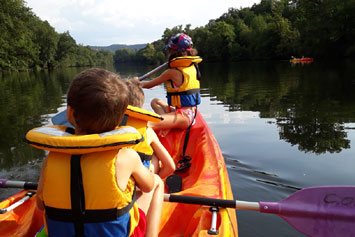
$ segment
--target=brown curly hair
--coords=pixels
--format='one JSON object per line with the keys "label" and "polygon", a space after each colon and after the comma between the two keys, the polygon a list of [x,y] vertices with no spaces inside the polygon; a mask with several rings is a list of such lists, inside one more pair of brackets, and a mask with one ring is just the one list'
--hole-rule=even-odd
{"label": "brown curly hair", "polygon": [[71,84],[67,94],[67,102],[70,107],[74,109],[74,119],[81,132],[88,134],[100,133],[112,130],[119,124],[127,107],[129,99],[129,91],[127,85],[120,79],[119,75],[104,69],[92,68],[81,72],[75,77]]}

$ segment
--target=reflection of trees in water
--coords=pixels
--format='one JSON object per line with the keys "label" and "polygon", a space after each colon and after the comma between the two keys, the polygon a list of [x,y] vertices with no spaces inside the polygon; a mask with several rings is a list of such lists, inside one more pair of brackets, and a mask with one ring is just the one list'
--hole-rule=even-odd
{"label": "reflection of trees in water", "polygon": [[43,151],[32,148],[23,142],[23,137],[28,130],[46,123],[48,118],[44,117],[44,115],[56,113],[58,108],[63,102],[63,95],[66,91],[70,81],[80,69],[71,68],[60,70],[35,72],[5,73],[0,75],[0,129],[1,133],[0,140],[0,168],[8,168],[27,163],[32,160],[43,158],[44,154]]}
{"label": "reflection of trees in water", "polygon": [[288,142],[293,145],[298,145],[298,150],[306,152],[312,152],[318,154],[329,152],[331,153],[343,151],[341,150],[350,148],[350,140],[346,139],[347,134],[344,130],[344,125],[337,123],[331,123],[321,122],[314,119],[312,122],[311,119],[295,118],[277,118],[277,125],[279,129],[280,138]]}
{"label": "reflection of trees in water", "polygon": [[344,123],[355,122],[355,96],[353,92],[355,84],[351,81],[355,72],[355,68],[343,62],[339,65],[326,65],[316,64],[305,67],[291,67],[286,63],[241,63],[221,66],[205,67],[203,73],[202,87],[209,88],[209,93],[228,107],[228,111],[259,111],[261,118],[276,118],[279,128],[280,138],[294,145],[298,145],[298,149],[305,152],[312,152],[319,154],[328,152],[333,153],[350,148],[350,142],[344,129]]}

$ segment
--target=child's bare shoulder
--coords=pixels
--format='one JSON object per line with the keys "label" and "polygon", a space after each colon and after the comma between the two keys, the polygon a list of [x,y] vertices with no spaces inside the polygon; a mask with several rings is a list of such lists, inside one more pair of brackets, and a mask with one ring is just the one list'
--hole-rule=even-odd
{"label": "child's bare shoulder", "polygon": [[116,163],[120,168],[131,167],[135,166],[136,165],[140,162],[140,158],[137,152],[134,150],[130,148],[123,148],[125,149],[120,149],[117,155],[117,158]]}
{"label": "child's bare shoulder", "polygon": [[155,142],[158,140],[159,140],[155,132],[151,127],[147,127],[147,131],[146,131],[148,142],[148,144],[152,144],[150,143]]}
{"label": "child's bare shoulder", "polygon": [[180,76],[181,74],[182,73],[178,70],[173,68],[170,68],[168,69],[163,73],[169,74],[167,75],[171,76]]}

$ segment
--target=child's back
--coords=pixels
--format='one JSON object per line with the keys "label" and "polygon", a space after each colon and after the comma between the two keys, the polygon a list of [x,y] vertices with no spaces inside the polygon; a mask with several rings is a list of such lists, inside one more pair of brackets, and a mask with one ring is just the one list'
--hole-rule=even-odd
{"label": "child's back", "polygon": [[74,125],[75,130],[59,126],[47,127],[31,130],[26,136],[27,141],[36,147],[51,151],[43,163],[38,189],[38,206],[45,209],[46,227],[51,236],[68,236],[79,235],[97,236],[106,235],[127,236],[137,234],[144,234],[144,212],[140,211],[135,200],[135,186],[148,193],[155,184],[155,178],[142,164],[137,153],[131,149],[120,149],[142,141],[142,136],[136,130],[130,127],[123,127],[115,128],[121,120],[128,103],[128,88],[115,74],[102,69],[89,69],[81,73],[73,80],[68,93],[68,108],[67,113],[68,121]]}

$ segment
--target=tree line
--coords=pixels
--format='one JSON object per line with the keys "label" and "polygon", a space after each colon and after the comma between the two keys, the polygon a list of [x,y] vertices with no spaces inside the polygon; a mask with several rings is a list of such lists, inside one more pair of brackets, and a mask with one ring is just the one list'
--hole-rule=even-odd
{"label": "tree line", "polygon": [[253,60],[288,59],[292,56],[301,57],[312,57],[323,60],[355,57],[355,0],[261,0],[260,4],[255,4],[251,7],[237,9],[231,8],[224,14],[217,19],[211,20],[204,26],[191,29],[191,25],[179,25],[164,31],[162,38],[150,44],[145,48],[138,51],[126,49],[115,51],[114,63],[131,62],[145,62],[155,64],[160,63],[166,60],[162,49],[172,34],[183,32],[191,36],[194,43],[194,47],[198,49],[200,55],[207,61],[220,61],[225,62],[230,61]]}
{"label": "tree line", "polygon": [[38,68],[50,68],[63,67],[82,66],[105,65],[113,65],[113,54],[105,51],[95,51],[88,46],[78,45],[68,31],[63,33],[57,33],[53,27],[46,21],[43,21],[32,12],[25,4],[24,0],[0,0],[0,70],[24,70]]}
{"label": "tree line", "polygon": [[355,57],[355,0],[263,0],[251,7],[237,9],[232,7],[225,14],[214,20],[210,20],[206,25],[192,29],[190,24],[185,26],[179,25],[164,31],[161,39],[149,44],[144,48],[139,50],[129,49],[119,49],[114,54],[104,51],[95,51],[88,46],[78,45],[68,31],[63,33],[57,33],[49,23],[38,18],[25,4],[24,0],[0,0],[0,70],[24,70],[30,68],[48,68],[78,66],[109,65],[127,62],[138,63],[158,64],[164,62],[166,59],[163,49],[172,35],[181,32],[188,34],[192,37],[194,44],[205,61],[217,61],[222,62],[248,60],[288,59],[292,56],[300,57],[305,56],[326,60],[330,59],[351,58]]}

